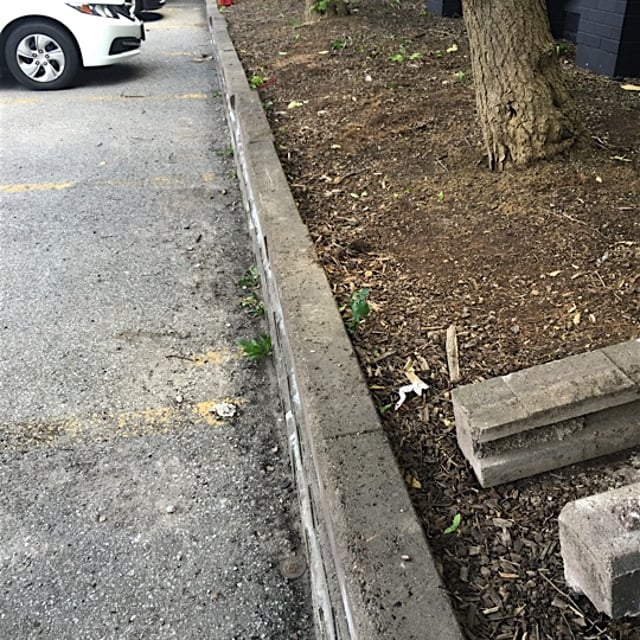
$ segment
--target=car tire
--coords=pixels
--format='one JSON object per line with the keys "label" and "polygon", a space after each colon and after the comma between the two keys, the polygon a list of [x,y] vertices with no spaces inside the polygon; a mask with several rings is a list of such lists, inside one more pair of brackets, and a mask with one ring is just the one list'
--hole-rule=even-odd
{"label": "car tire", "polygon": [[143,0],[133,0],[132,2],[133,6],[133,10],[135,15],[138,19],[141,19],[141,15],[142,13],[145,9]]}
{"label": "car tire", "polygon": [[80,56],[75,41],[64,29],[50,22],[39,20],[31,20],[20,24],[9,33],[5,46],[5,61],[10,72],[18,82],[31,89],[38,90],[52,90],[68,87],[75,79],[81,67]]}

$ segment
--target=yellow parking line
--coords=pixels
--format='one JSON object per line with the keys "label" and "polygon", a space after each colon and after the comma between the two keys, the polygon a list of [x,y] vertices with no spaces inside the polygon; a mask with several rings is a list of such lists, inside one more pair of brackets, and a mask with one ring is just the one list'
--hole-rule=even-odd
{"label": "yellow parking line", "polygon": [[[178,186],[186,184],[189,180],[189,176],[155,176],[136,180],[102,180],[91,182],[82,182],[83,186],[96,186],[125,187],[129,188],[149,184],[160,186]],[[20,194],[29,192],[60,191],[76,187],[78,182],[70,182],[46,183],[0,184],[0,193],[9,194]],[[208,172],[198,176],[199,180],[205,183],[212,182],[216,177],[216,173]]]}
{"label": "yellow parking line", "polygon": [[[115,102],[121,100],[150,100],[157,101],[180,100],[200,100],[208,98],[210,94],[198,92],[196,93],[174,94],[151,95],[137,94],[122,94],[114,96],[98,96],[72,97],[70,102],[74,104],[89,103]],[[44,102],[44,98],[35,97],[33,98],[8,98],[0,99],[0,105],[9,106],[16,106],[28,104],[40,104]]]}
{"label": "yellow parking line", "polygon": [[16,105],[33,104],[43,102],[43,98],[29,97],[27,98],[0,98],[0,105]]}
{"label": "yellow parking line", "polygon": [[0,185],[0,192],[7,193],[21,193],[33,191],[56,191],[68,189],[73,187],[77,184],[74,182],[61,182],[59,183],[34,183],[5,185]]}
{"label": "yellow parking line", "polygon": [[131,438],[174,433],[193,426],[221,427],[230,420],[217,414],[216,407],[222,403],[239,408],[247,402],[244,398],[236,397],[192,403],[177,403],[173,406],[128,411],[96,413],[85,417],[72,417],[50,420],[38,419],[22,422],[0,423],[0,450],[28,448],[42,446],[52,446],[62,437],[85,442]]}

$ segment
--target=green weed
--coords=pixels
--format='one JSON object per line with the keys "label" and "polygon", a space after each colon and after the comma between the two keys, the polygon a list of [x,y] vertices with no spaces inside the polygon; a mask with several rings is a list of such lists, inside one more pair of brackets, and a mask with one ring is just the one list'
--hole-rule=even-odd
{"label": "green weed", "polygon": [[350,317],[347,321],[346,325],[350,333],[354,334],[359,325],[370,315],[371,309],[367,301],[367,298],[369,294],[369,289],[365,287],[351,293],[349,301],[350,313]]}
{"label": "green weed", "polygon": [[232,145],[229,145],[223,149],[216,150],[215,154],[219,157],[233,157],[234,152],[233,149]]}
{"label": "green weed", "polygon": [[455,532],[460,526],[462,517],[460,513],[456,513],[454,517],[451,525],[445,529],[443,533],[446,534],[450,534]]}
{"label": "green weed", "polygon": [[312,5],[312,9],[317,12],[322,14],[326,13],[327,10],[329,6],[330,0],[318,0]]}
{"label": "green weed", "polygon": [[261,361],[272,355],[273,349],[271,339],[269,335],[263,332],[255,339],[247,339],[241,338],[237,341],[243,352],[244,356],[253,361]]}
{"label": "green weed", "polygon": [[260,317],[264,315],[264,303],[255,292],[254,292],[244,298],[243,298],[240,304],[252,317]]}
{"label": "green weed", "polygon": [[250,77],[249,81],[249,85],[251,89],[256,90],[260,88],[265,82],[265,78],[262,76],[257,74]]}
{"label": "green weed", "polygon": [[397,63],[401,63],[407,61],[414,61],[420,58],[423,55],[419,52],[408,54],[404,45],[400,45],[398,49],[398,53],[389,56],[389,61]]}
{"label": "green weed", "polygon": [[245,289],[254,288],[259,285],[259,278],[257,269],[256,265],[252,265],[245,273],[242,277],[237,283],[240,288]]}

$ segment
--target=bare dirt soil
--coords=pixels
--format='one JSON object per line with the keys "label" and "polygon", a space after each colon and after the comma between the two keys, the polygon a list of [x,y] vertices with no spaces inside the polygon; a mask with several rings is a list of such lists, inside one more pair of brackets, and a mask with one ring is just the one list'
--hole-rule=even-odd
{"label": "bare dirt soil", "polygon": [[[301,0],[239,0],[225,12],[235,44],[250,79],[266,82],[260,91],[296,201],[313,238],[339,305],[348,307],[350,293],[368,287],[372,311],[353,337],[354,345],[467,638],[485,640],[640,639],[640,624],[630,620],[613,622],[597,612],[584,597],[569,592],[564,581],[557,531],[557,514],[568,501],[640,479],[640,450],[489,489],[481,489],[456,445],[445,346],[446,328],[456,324],[464,384],[640,336],[640,94],[622,89],[621,83],[574,68],[571,47],[561,55],[565,76],[583,112],[589,135],[584,148],[550,162],[493,174],[484,167],[481,135],[474,114],[474,87],[463,21],[427,15],[424,2],[416,0],[369,0],[352,5],[352,16],[304,25]],[[431,386],[424,398],[412,397],[396,412],[393,407],[409,366]],[[442,533],[460,513],[461,525],[453,534]]]}

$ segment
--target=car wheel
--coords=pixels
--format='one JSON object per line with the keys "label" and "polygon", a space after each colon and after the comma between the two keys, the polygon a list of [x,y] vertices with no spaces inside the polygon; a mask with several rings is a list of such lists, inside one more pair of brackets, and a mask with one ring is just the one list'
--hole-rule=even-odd
{"label": "car wheel", "polygon": [[80,57],[75,42],[63,29],[51,23],[40,21],[31,21],[21,24],[12,30],[7,38],[5,48],[5,59],[8,69],[18,82],[32,89],[41,90],[65,88],[70,85],[77,75],[81,66]]}

